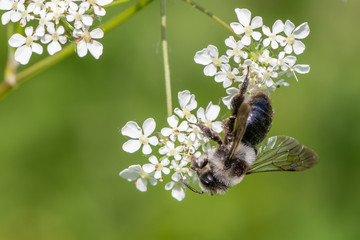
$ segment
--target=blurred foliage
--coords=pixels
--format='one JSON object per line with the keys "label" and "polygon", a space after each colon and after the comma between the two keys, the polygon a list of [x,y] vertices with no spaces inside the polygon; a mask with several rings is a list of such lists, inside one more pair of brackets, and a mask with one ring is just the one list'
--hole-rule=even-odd
{"label": "blurred foliage", "polygon": [[[360,1],[322,0],[315,1],[257,0],[236,0],[214,1],[198,0],[199,3],[229,23],[237,20],[233,9],[237,7],[250,9],[254,15],[262,16],[265,24],[270,25],[277,19],[291,20],[297,25],[308,20],[311,30],[310,36],[305,41],[307,49],[299,58],[299,63],[311,64],[310,74],[299,76],[300,81],[291,80],[290,88],[281,88],[271,96],[275,113],[271,135],[285,134],[293,137],[317,151],[321,158],[320,164],[311,170],[298,173],[270,173],[250,176],[223,196],[202,196],[188,192],[184,202],[177,202],[162,186],[150,187],[147,193],[141,193],[134,186],[118,176],[118,172],[132,164],[146,162],[140,154],[127,154],[120,149],[125,139],[118,131],[129,119],[141,122],[151,116],[157,119],[158,129],[166,123],[166,108],[160,40],[159,2],[156,1],[110,33],[105,34],[103,56],[97,61],[90,56],[81,59],[74,55],[21,86],[0,104],[0,240],[107,239],[246,239],[358,239],[360,235],[359,224],[360,181],[358,156],[360,127],[359,90],[360,85],[358,68],[360,7]],[[187,89],[196,94],[199,106],[206,106],[209,101],[217,102],[224,92],[221,85],[202,75],[202,67],[193,62],[194,53],[210,44],[218,46],[221,52],[225,52],[224,39],[230,34],[214,21],[181,1],[171,0],[167,3],[168,17],[168,35],[173,95],[175,105],[178,91]],[[5,66],[7,43],[5,26],[0,26],[0,66]],[[108,18],[132,3],[128,3],[109,9]]]}

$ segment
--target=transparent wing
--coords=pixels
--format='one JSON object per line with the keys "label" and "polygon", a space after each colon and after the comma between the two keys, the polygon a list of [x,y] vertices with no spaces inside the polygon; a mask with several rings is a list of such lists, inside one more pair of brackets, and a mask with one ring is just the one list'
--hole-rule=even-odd
{"label": "transparent wing", "polygon": [[301,144],[293,138],[286,136],[273,136],[275,137],[270,137],[267,141],[262,143],[258,149],[258,154],[256,159],[254,163],[250,168],[247,174],[263,172],[278,171],[302,171],[310,168],[317,164],[319,160],[319,156],[311,149]]}
{"label": "transparent wing", "polygon": [[243,102],[239,108],[237,115],[233,132],[233,141],[232,145],[230,149],[230,155],[229,159],[232,159],[236,151],[236,150],[242,139],[246,130],[246,126],[248,117],[251,111],[251,106],[247,103]]}

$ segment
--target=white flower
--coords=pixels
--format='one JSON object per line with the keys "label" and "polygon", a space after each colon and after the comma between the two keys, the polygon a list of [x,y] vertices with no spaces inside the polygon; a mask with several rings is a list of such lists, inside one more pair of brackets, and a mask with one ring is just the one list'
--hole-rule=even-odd
{"label": "white flower", "polygon": [[133,139],[129,140],[123,144],[123,150],[130,153],[133,153],[140,149],[141,145],[143,145],[142,152],[144,154],[150,154],[152,151],[150,144],[154,146],[158,144],[158,140],[156,136],[148,137],[154,132],[156,125],[155,121],[153,118],[149,118],[144,121],[143,126],[143,130],[140,128],[136,122],[130,121],[124,126],[121,130],[122,135],[132,138]]}
{"label": "white flower", "polygon": [[276,78],[278,77],[278,73],[274,71],[272,67],[267,67],[269,68],[260,68],[261,76],[261,77],[265,83],[265,84],[267,87],[271,87],[274,83],[274,82],[272,78]]}
{"label": "white flower", "polygon": [[167,175],[170,173],[170,169],[166,167],[166,166],[170,164],[170,162],[167,157],[160,162],[160,164],[156,156],[152,156],[149,158],[150,164],[145,164],[143,167],[144,171],[148,173],[151,173],[155,171],[154,176],[155,179],[160,179],[162,174],[163,173]]}
{"label": "white flower", "polygon": [[181,201],[185,198],[185,192],[183,188],[183,184],[180,182],[170,182],[166,184],[165,187],[166,190],[171,190],[172,188],[172,195],[176,200]]}
{"label": "white flower", "polygon": [[296,39],[303,39],[307,37],[309,35],[310,31],[307,21],[296,28],[295,29],[295,25],[289,20],[286,20],[284,28],[284,32],[287,37],[288,38],[283,38],[281,42],[282,46],[285,46],[284,51],[288,54],[292,53],[293,50],[296,55],[301,54],[305,49],[305,45],[300,41]]}
{"label": "white flower", "polygon": [[21,18],[21,9],[24,8],[24,4],[25,0],[1,0],[0,3],[0,10],[10,10],[2,15],[1,21],[2,19],[2,24],[5,25],[11,20],[13,22],[18,22]]}
{"label": "white flower", "polygon": [[196,52],[195,56],[194,57],[194,61],[199,64],[207,66],[204,69],[204,75],[209,76],[214,76],[217,71],[217,68],[222,66],[223,63],[228,63],[229,59],[225,56],[224,55],[219,58],[219,56],[218,49],[213,45],[208,45],[208,47],[203,49],[200,51]]}
{"label": "white flower", "polygon": [[228,94],[227,96],[222,98],[222,100],[225,106],[227,106],[228,109],[231,109],[231,101],[234,96],[240,92],[239,88],[231,87],[227,89],[226,88],[226,93]]}
{"label": "white flower", "polygon": [[50,1],[52,2],[47,2],[45,6],[48,9],[52,11],[48,13],[53,21],[56,23],[54,24],[59,24],[60,20],[60,18],[64,17],[64,14],[67,12],[67,8],[65,2],[63,1],[55,0]]}
{"label": "white flower", "polygon": [[159,153],[162,155],[166,155],[165,154],[170,157],[174,157],[176,160],[180,160],[181,159],[181,155],[180,154],[183,150],[183,146],[177,146],[176,148],[174,142],[168,141],[165,146],[164,146],[159,149]]}
{"label": "white flower", "polygon": [[44,1],[46,0],[31,0],[31,4],[30,2],[29,7],[31,7],[33,9],[33,13],[37,15],[40,15],[42,11],[43,12],[44,12],[45,6]]}
{"label": "white flower", "polygon": [[189,120],[190,119],[194,117],[191,113],[191,111],[195,109],[197,107],[197,103],[195,99],[195,95],[190,93],[190,91],[186,90],[185,90],[181,92],[178,92],[178,96],[179,104],[181,109],[177,108],[174,109],[175,114],[177,114],[181,119],[185,117]]}
{"label": "white flower", "polygon": [[95,15],[100,16],[104,16],[106,13],[105,9],[103,7],[113,2],[113,0],[86,0],[86,2],[88,2],[94,10]]}
{"label": "white flower", "polygon": [[29,21],[34,19],[34,16],[31,14],[35,6],[29,5],[26,10],[24,5],[22,5],[19,9],[19,10],[21,13],[20,25],[21,27],[25,27],[27,23],[28,21],[29,23]]}
{"label": "white flower", "polygon": [[284,23],[280,20],[275,21],[275,22],[272,27],[272,31],[271,32],[270,28],[264,25],[263,27],[262,25],[262,30],[264,34],[265,35],[269,37],[263,40],[263,45],[266,47],[270,45],[271,43],[271,47],[276,50],[279,46],[278,42],[281,42],[282,39],[281,36],[278,36],[279,33],[283,32],[284,28]]}
{"label": "white flower", "polygon": [[217,82],[221,82],[223,83],[223,87],[226,88],[230,87],[232,85],[233,81],[237,81],[236,82],[240,81],[240,77],[235,75],[239,74],[239,70],[236,68],[235,67],[232,71],[229,64],[223,64],[221,68],[221,72],[217,72],[215,75],[215,81]]}
{"label": "white flower", "polygon": [[77,47],[77,52],[80,58],[86,56],[88,51],[96,58],[94,59],[99,59],[103,52],[103,45],[99,42],[93,39],[98,39],[103,38],[104,34],[102,30],[99,28],[97,28],[89,32],[88,29],[83,29],[83,31],[75,29],[73,35],[75,37],[79,39],[77,41],[76,39]]}
{"label": "white flower", "polygon": [[166,127],[161,130],[161,134],[165,136],[170,137],[171,141],[173,141],[175,142],[177,138],[180,142],[183,142],[185,139],[186,135],[183,133],[182,132],[186,131],[188,129],[188,125],[186,121],[183,121],[179,126],[179,119],[174,115],[171,116],[167,118],[168,125],[172,128],[168,128]]}
{"label": "white flower", "polygon": [[67,40],[68,39],[64,36],[63,35],[65,32],[65,30],[63,26],[60,26],[55,30],[54,24],[53,23],[49,23],[47,29],[50,34],[46,34],[41,41],[42,43],[47,44],[50,42],[51,42],[47,47],[47,49],[50,55],[54,55],[55,53],[60,51],[62,48],[60,44],[65,44]]}
{"label": "white flower", "polygon": [[45,26],[48,26],[49,24],[53,24],[53,22],[51,22],[53,16],[45,11],[41,11],[39,17],[40,15],[40,18],[36,20],[38,20],[38,24],[39,24],[36,29],[35,32],[37,36],[42,37],[45,35]]}
{"label": "white flower", "polygon": [[305,74],[309,72],[310,70],[310,66],[305,64],[296,64],[295,66],[296,60],[297,60],[295,56],[288,56],[284,58],[284,61],[288,64],[284,64],[281,69],[285,72],[286,72],[287,77],[295,76],[296,81],[298,81],[298,79],[295,73],[296,72],[301,74]]}
{"label": "white flower", "polygon": [[89,15],[85,14],[85,13],[89,8],[89,4],[88,2],[84,2],[80,4],[80,8],[76,5],[75,4],[76,8],[69,8],[68,13],[66,17],[67,21],[71,22],[74,21],[75,21],[74,26],[76,29],[79,29],[83,27],[88,28],[93,24],[93,18]]}
{"label": "white flower", "polygon": [[262,54],[260,55],[258,61],[259,59],[259,62],[264,64],[267,65],[272,64],[270,65],[275,66],[277,61],[277,60],[271,57],[270,54],[269,50],[265,49],[267,50],[264,50]]}
{"label": "white flower", "polygon": [[235,22],[231,23],[230,25],[236,34],[240,35],[244,33],[245,33],[241,40],[242,43],[246,46],[250,45],[251,41],[251,37],[256,41],[260,40],[261,36],[261,33],[253,30],[262,26],[263,24],[262,18],[258,16],[254,17],[251,21],[251,12],[247,9],[242,9],[236,8],[235,10],[239,23]]}
{"label": "white flower", "polygon": [[139,191],[143,192],[147,191],[147,182],[149,181],[151,185],[155,186],[157,184],[157,180],[152,176],[154,175],[145,172],[143,168],[139,165],[131,165],[133,166],[129,166],[129,168],[122,171],[121,171],[119,175],[123,178],[129,181],[135,181],[136,179],[136,186]]}
{"label": "white flower", "polygon": [[241,49],[244,47],[243,43],[239,40],[240,41],[236,41],[233,36],[231,36],[225,40],[225,45],[233,49],[227,49],[226,54],[227,54],[229,58],[233,56],[234,56],[234,60],[236,63],[240,63],[241,58],[246,59],[248,58],[248,53]]}
{"label": "white flower", "polygon": [[278,81],[275,83],[275,84],[277,88],[278,88],[282,86],[286,86],[286,87],[290,86],[290,84],[284,81],[286,80],[282,79]]}
{"label": "white flower", "polygon": [[18,33],[14,34],[9,40],[9,44],[11,47],[15,47],[19,48],[15,51],[15,60],[20,63],[24,65],[28,63],[31,57],[32,53],[33,52],[38,54],[42,54],[43,50],[42,46],[34,41],[38,40],[38,37],[35,35],[33,35],[33,27],[26,27],[25,30],[26,37],[23,36]]}
{"label": "white flower", "polygon": [[187,174],[189,173],[189,169],[186,167],[185,166],[189,163],[186,161],[180,161],[180,165],[177,161],[173,160],[171,162],[172,166],[170,167],[176,172],[171,176],[172,180],[176,182],[180,181],[180,180],[183,176],[183,174]]}
{"label": "white flower", "polygon": [[209,128],[218,133],[220,133],[222,130],[222,125],[221,121],[213,121],[217,118],[220,111],[220,106],[216,105],[213,105],[211,101],[207,106],[206,111],[201,107],[198,109],[197,114],[198,119],[202,122]]}

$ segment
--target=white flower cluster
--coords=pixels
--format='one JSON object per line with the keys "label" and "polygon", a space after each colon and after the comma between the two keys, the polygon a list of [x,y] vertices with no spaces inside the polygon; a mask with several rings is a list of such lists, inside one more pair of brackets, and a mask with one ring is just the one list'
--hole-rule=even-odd
{"label": "white flower cluster", "polygon": [[0,10],[5,10],[6,12],[2,14],[1,20],[3,25],[13,22],[19,22],[20,26],[25,28],[25,36],[19,33],[12,35],[8,42],[11,47],[18,48],[15,52],[15,60],[24,65],[28,63],[33,52],[37,54],[43,54],[43,48],[40,43],[47,46],[47,52],[51,55],[61,51],[63,45],[69,40],[74,41],[77,45],[77,52],[80,57],[84,57],[88,51],[97,59],[102,55],[103,49],[102,44],[95,40],[103,37],[104,33],[99,27],[91,31],[95,16],[99,17],[104,16],[106,12],[103,6],[110,4],[113,0],[17,0],[0,0]]}
{"label": "white flower cluster", "polygon": [[239,22],[234,22],[229,25],[238,36],[240,40],[236,40],[234,36],[230,36],[225,40],[225,44],[228,48],[225,55],[219,56],[219,52],[216,46],[210,45],[195,54],[194,59],[197,64],[205,65],[204,72],[206,76],[214,77],[216,82],[221,82],[229,95],[223,98],[223,102],[229,109],[232,97],[239,92],[239,87],[231,87],[233,83],[241,83],[246,77],[248,66],[250,70],[250,81],[248,89],[248,95],[261,91],[267,94],[281,86],[290,86],[282,77],[286,76],[288,77],[295,76],[297,81],[296,73],[304,74],[309,72],[310,68],[309,65],[301,64],[296,64],[297,58],[292,53],[298,55],[304,52],[305,46],[301,39],[306,38],[309,34],[310,30],[307,23],[303,23],[297,27],[289,20],[284,23],[280,20],[275,21],[271,29],[263,24],[262,18],[258,16],[251,18],[251,12],[247,9],[237,9],[235,11]]}
{"label": "white flower cluster", "polygon": [[[163,182],[163,175],[169,175],[171,172],[171,180],[165,184],[165,190],[171,190],[173,198],[181,201],[185,196],[183,181],[188,183],[192,180],[193,183],[198,184],[197,174],[190,168],[192,155],[198,158],[203,154],[209,151],[211,147],[208,138],[204,136],[198,126],[193,124],[201,123],[218,133],[222,132],[222,123],[216,120],[220,111],[220,106],[209,103],[206,109],[201,107],[196,110],[196,117],[194,113],[197,107],[197,103],[195,99],[195,95],[186,90],[178,93],[178,96],[180,108],[173,109],[175,114],[167,118],[168,126],[163,128],[155,135],[153,135],[156,127],[155,119],[151,118],[145,120],[141,129],[136,122],[130,121],[122,128],[121,133],[131,139],[123,144],[123,150],[132,154],[142,148],[142,153],[148,156],[149,163],[142,165],[133,165],[126,169],[120,172],[120,176],[130,181],[136,181],[136,188],[142,192],[147,191],[147,183],[154,185],[158,182]],[[158,148],[153,156],[152,147]]]}
{"label": "white flower cluster", "polygon": [[[248,89],[247,96],[260,91],[268,94],[280,86],[290,86],[281,77],[285,75],[289,77],[294,75],[297,80],[295,73],[308,73],[310,69],[309,65],[296,64],[297,58],[292,53],[299,56],[305,49],[305,45],[299,40],[307,37],[310,31],[307,22],[297,27],[289,20],[284,23],[280,20],[275,21],[271,29],[263,24],[261,17],[251,18],[251,12],[246,9],[235,9],[239,21],[230,25],[239,38],[237,41],[233,35],[224,41],[228,48],[225,55],[220,56],[217,48],[212,45],[196,53],[194,59],[196,63],[205,65],[204,72],[205,76],[213,76],[216,82],[221,82],[226,90],[228,96],[222,98],[224,104],[230,109],[230,104],[232,97],[239,93],[239,88],[248,73],[250,79]],[[172,190],[172,196],[179,201],[184,200],[186,186],[191,182],[200,187],[197,174],[191,169],[192,159],[199,159],[203,154],[207,154],[211,147],[209,140],[196,124],[201,123],[217,133],[222,133],[222,121],[216,121],[220,111],[220,106],[209,103],[206,109],[200,107],[194,116],[197,103],[193,94],[186,90],[178,93],[180,108],[173,109],[175,114],[167,119],[169,126],[161,129],[156,135],[152,135],[156,127],[155,120],[151,118],[146,120],[141,128],[133,121],[128,122],[121,130],[122,134],[133,139],[124,143],[123,150],[130,153],[137,152],[142,146],[142,153],[148,156],[148,163],[142,165],[133,165],[120,172],[120,176],[130,181],[135,181],[137,189],[143,192],[147,190],[147,183],[155,185],[159,182],[163,182],[163,175],[171,175],[171,179],[165,185],[165,190]],[[152,156],[152,147],[157,147],[158,151]],[[238,83],[239,87],[231,87],[234,83]]]}

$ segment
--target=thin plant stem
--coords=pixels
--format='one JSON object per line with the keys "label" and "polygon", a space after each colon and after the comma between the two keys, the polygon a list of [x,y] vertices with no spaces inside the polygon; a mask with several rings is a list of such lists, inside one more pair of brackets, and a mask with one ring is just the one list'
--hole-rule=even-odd
{"label": "thin plant stem", "polygon": [[161,0],[160,2],[161,22],[161,31],[162,47],[164,64],[165,84],[166,94],[167,112],[168,116],[172,116],[172,103],[171,88],[170,71],[169,64],[168,49],[166,35],[166,8],[165,1],[167,0]]}
{"label": "thin plant stem", "polygon": [[228,24],[218,17],[201,6],[194,2],[190,0],[181,0],[183,1],[190,5],[196,9],[200,11],[210,17],[221,25],[223,26],[230,31],[231,31],[232,34],[235,34],[229,24]]}
{"label": "thin plant stem", "polygon": [[[6,79],[0,83],[0,101],[4,99],[4,97],[21,84],[57,63],[71,55],[75,53],[74,48],[75,45],[72,44],[67,46],[58,53],[54,55],[45,58],[25,69],[21,71],[17,74],[13,85],[9,84]],[[136,13],[144,8],[155,0],[140,0],[134,4],[101,26],[101,27],[104,32],[108,32],[132,16]],[[7,53],[12,56],[12,49]],[[7,68],[10,69],[8,65]]]}

